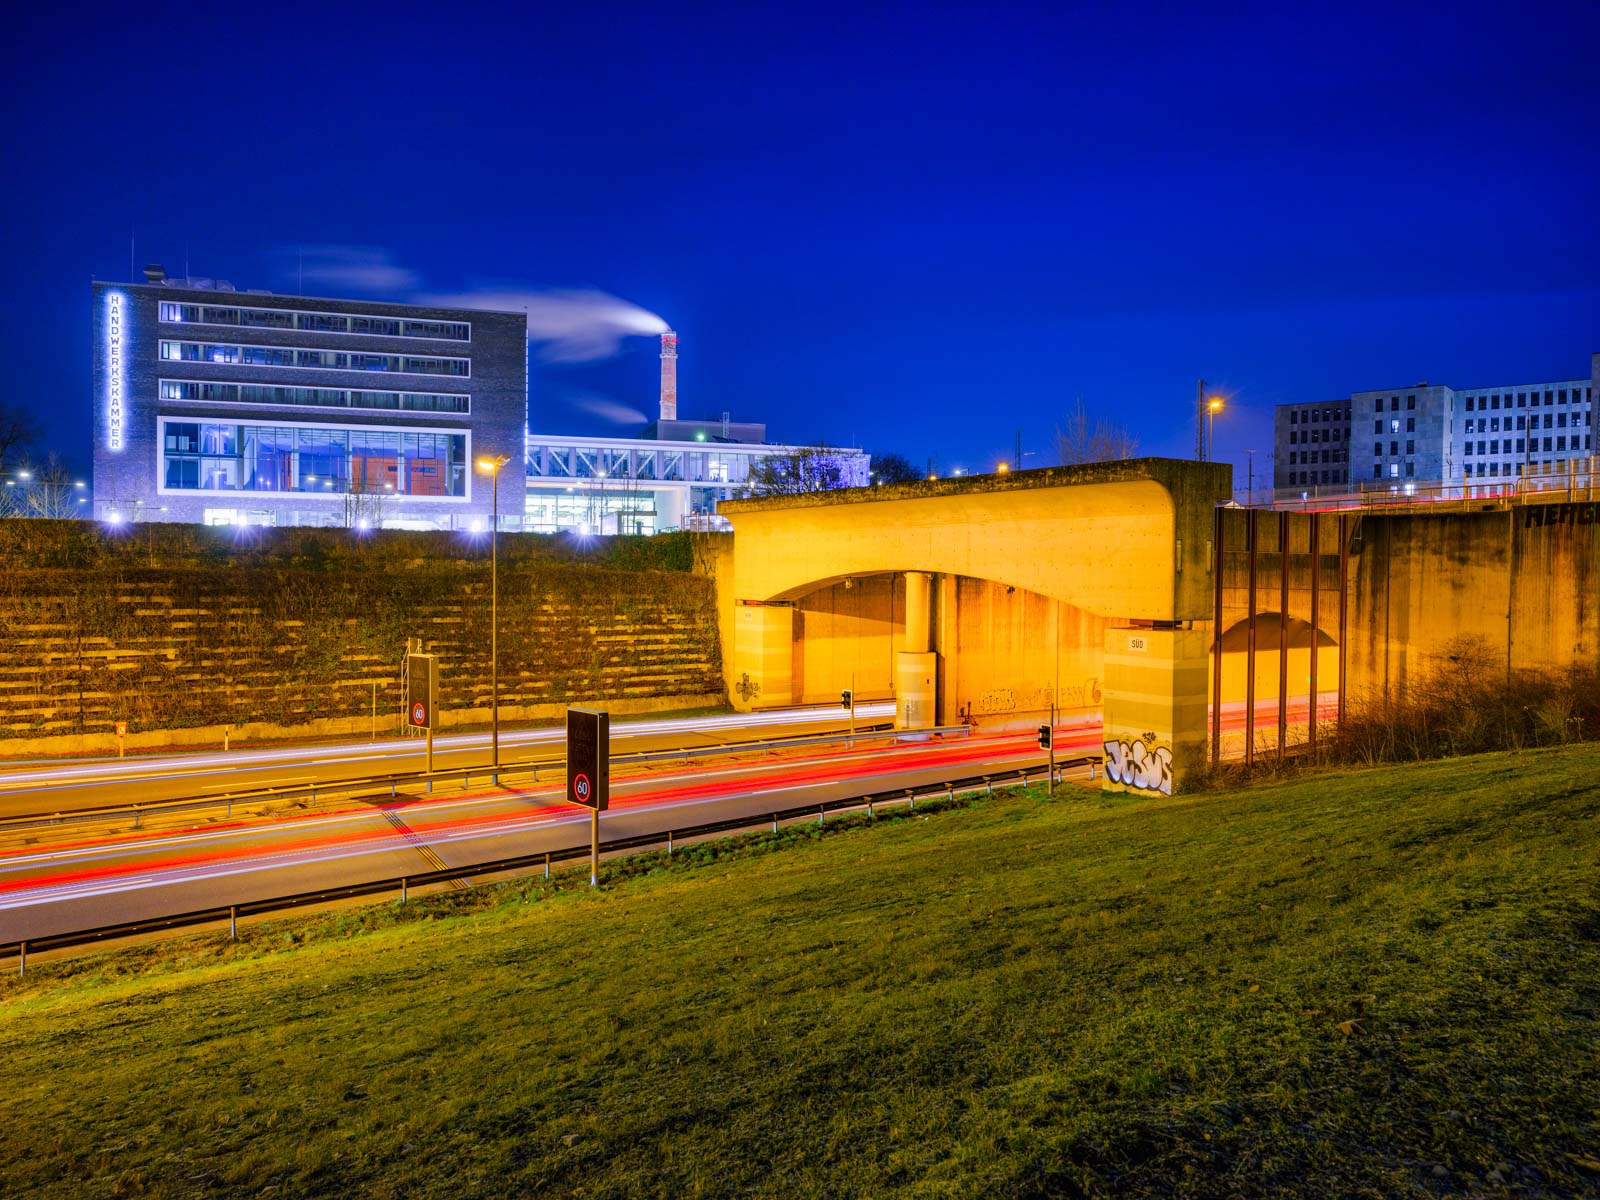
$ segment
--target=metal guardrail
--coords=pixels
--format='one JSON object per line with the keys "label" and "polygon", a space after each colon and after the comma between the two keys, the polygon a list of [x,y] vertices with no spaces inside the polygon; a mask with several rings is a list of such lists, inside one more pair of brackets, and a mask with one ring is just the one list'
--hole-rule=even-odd
{"label": "metal guardrail", "polygon": [[[565,769],[564,756],[502,762],[497,769],[485,765],[390,773],[284,787],[268,787],[95,809],[88,809],[0,820],[0,833],[131,818],[138,830],[144,817],[220,808],[231,818],[234,804],[246,805],[308,797],[314,805],[318,794],[331,795],[387,787],[395,799],[400,786],[441,782],[461,778],[466,789],[474,775],[493,780],[499,776],[532,772],[536,783],[540,769]],[[898,731],[884,723],[874,723],[852,733],[813,735],[614,755],[612,763],[683,760],[842,742],[919,738],[927,736],[969,736],[972,728],[963,726]]]}
{"label": "metal guardrail", "polygon": [[[75,948],[117,939],[229,921],[230,936],[236,937],[238,918],[267,915],[329,902],[397,892],[403,905],[410,890],[485,875],[528,873],[542,868],[547,879],[554,864],[588,858],[592,849],[587,842],[581,845],[424,872],[420,872],[224,906],[219,906],[0,944],[0,958],[17,957],[20,974],[25,975],[28,952]],[[820,823],[829,812],[866,809],[870,819],[876,806],[906,802],[914,811],[916,799],[936,796],[953,799],[957,792],[989,791],[1015,777],[1024,787],[1034,775],[1048,775],[1049,768],[1022,768],[1012,771],[962,777],[932,785],[907,787],[796,806],[600,842],[600,852],[608,854],[665,846],[672,855],[675,839],[704,837],[770,825],[775,833],[781,824],[815,816]],[[1057,780],[1065,770],[1100,763],[1100,756],[1088,755],[1055,763]]]}

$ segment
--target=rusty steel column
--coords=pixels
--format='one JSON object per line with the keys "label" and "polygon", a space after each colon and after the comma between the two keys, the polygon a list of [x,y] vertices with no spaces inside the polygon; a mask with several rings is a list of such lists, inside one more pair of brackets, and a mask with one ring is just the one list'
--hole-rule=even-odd
{"label": "rusty steel column", "polygon": [[1281,763],[1286,755],[1287,735],[1288,645],[1289,571],[1289,511],[1280,511],[1278,533],[1280,565],[1280,610],[1279,671],[1277,729],[1278,739],[1278,758]]}
{"label": "rusty steel column", "polygon": [[1215,511],[1215,527],[1213,559],[1214,587],[1213,664],[1211,719],[1211,759],[1214,766],[1220,762],[1222,707],[1222,681],[1223,653],[1221,643],[1223,624],[1223,580],[1225,520],[1226,510],[1219,505]]}
{"label": "rusty steel column", "polygon": [[1339,637],[1338,660],[1339,668],[1337,714],[1337,727],[1342,730],[1346,715],[1347,681],[1348,574],[1350,534],[1347,515],[1341,513],[1338,520],[1339,542],[1339,612],[1338,621]]}
{"label": "rusty steel column", "polygon": [[1254,764],[1255,688],[1257,633],[1256,616],[1258,565],[1258,511],[1249,508],[1247,518],[1248,581],[1247,592],[1247,627],[1245,733],[1245,764],[1248,769]]}
{"label": "rusty steel column", "polygon": [[1309,546],[1311,562],[1310,599],[1310,645],[1309,676],[1310,703],[1308,729],[1308,748],[1315,757],[1319,706],[1318,675],[1318,666],[1320,643],[1319,609],[1320,589],[1320,513],[1312,512],[1309,533]]}

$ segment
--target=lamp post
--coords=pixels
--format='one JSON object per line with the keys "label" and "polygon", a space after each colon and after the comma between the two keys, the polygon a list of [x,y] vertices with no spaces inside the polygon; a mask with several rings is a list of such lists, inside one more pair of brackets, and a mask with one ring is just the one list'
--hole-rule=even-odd
{"label": "lamp post", "polygon": [[491,535],[492,557],[491,582],[491,699],[492,721],[492,781],[498,787],[499,750],[497,633],[498,635],[497,596],[498,475],[500,469],[510,461],[508,456],[482,457],[477,462],[478,469],[492,477],[492,516]]}
{"label": "lamp post", "polygon": [[1220,397],[1212,396],[1208,402],[1208,427],[1206,460],[1211,461],[1214,457],[1214,432],[1215,416],[1223,407],[1223,402]]}

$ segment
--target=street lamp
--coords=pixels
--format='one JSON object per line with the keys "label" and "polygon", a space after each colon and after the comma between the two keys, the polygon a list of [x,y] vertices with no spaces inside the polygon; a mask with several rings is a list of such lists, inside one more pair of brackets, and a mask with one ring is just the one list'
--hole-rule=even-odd
{"label": "street lamp", "polygon": [[491,682],[492,734],[492,780],[498,787],[499,749],[497,636],[498,630],[497,607],[497,594],[498,476],[500,469],[510,461],[507,455],[479,458],[476,465],[479,471],[491,476],[493,497],[491,535],[492,557],[491,584]]}
{"label": "street lamp", "polygon": [[1220,397],[1212,396],[1208,402],[1208,424],[1207,447],[1207,459],[1211,460],[1214,456],[1214,430],[1215,416],[1223,407],[1223,401]]}

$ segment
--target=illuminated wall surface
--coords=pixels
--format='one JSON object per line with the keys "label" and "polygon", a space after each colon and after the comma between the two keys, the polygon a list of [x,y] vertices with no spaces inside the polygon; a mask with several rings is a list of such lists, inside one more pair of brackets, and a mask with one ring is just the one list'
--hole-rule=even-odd
{"label": "illuminated wall surface", "polygon": [[[175,281],[165,284],[94,284],[96,435],[94,471],[95,515],[104,520],[276,525],[346,525],[462,529],[485,526],[493,505],[487,481],[470,469],[475,455],[505,454],[521,462],[525,435],[526,343],[524,315],[232,292]],[[521,515],[521,487],[510,499],[502,484],[501,512]]]}
{"label": "illuminated wall surface", "polygon": [[[108,733],[120,719],[137,732],[260,721],[293,728],[324,719],[354,720],[365,733],[375,690],[383,729],[393,729],[400,706],[400,663],[406,637],[417,637],[442,658],[441,703],[451,715],[474,709],[487,721],[490,671],[488,538],[461,533],[377,532],[367,535],[332,529],[229,530],[170,524],[118,528],[89,522],[0,521],[0,559],[16,569],[0,571],[0,632],[11,652],[0,659],[0,738]],[[586,701],[680,698],[683,707],[715,702],[722,678],[711,582],[665,559],[672,546],[597,543],[585,562],[545,538],[500,539],[499,663],[502,706],[508,719],[534,707]],[[629,552],[646,557],[639,566],[625,566]]]}
{"label": "illuminated wall surface", "polygon": [[[933,709],[940,724],[972,717],[982,726],[1024,724],[1054,701],[1063,711],[1098,709],[1129,777],[1171,782],[1208,753],[1217,580],[1212,561],[1217,510],[1187,473],[1127,464],[1125,476],[1041,472],[1031,487],[978,479],[968,488],[908,486],[883,494],[737,503],[728,508],[736,533],[723,563],[730,699],[739,707],[830,701],[853,682],[863,699],[891,694],[908,654],[906,572],[930,573],[929,645],[939,658]],[[1600,659],[1600,501],[1576,485],[1569,494],[1543,494],[1533,503],[1444,512],[1427,506],[1394,513],[1344,515],[1349,542],[1346,622],[1339,628],[1339,519],[1334,513],[1319,517],[1318,555],[1311,556],[1312,514],[1287,513],[1287,543],[1278,545],[1279,513],[1260,515],[1256,558],[1255,659],[1248,662],[1249,564],[1245,510],[1224,510],[1221,560],[1223,749],[1226,756],[1243,752],[1243,703],[1252,689],[1258,707],[1256,746],[1276,747],[1280,692],[1289,746],[1304,740],[1310,720],[1313,661],[1324,715],[1337,702],[1342,662],[1349,696],[1398,694],[1450,655],[1475,654],[1488,670],[1558,668]],[[1311,625],[1314,572],[1318,582],[1316,628]],[[1164,511],[1150,487],[1170,497]]]}

